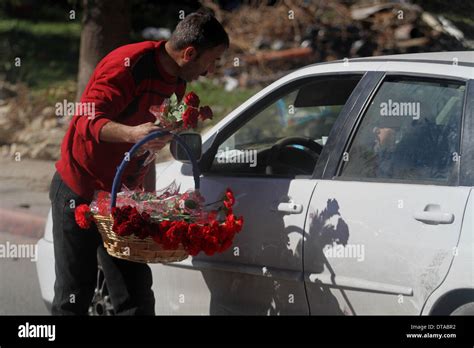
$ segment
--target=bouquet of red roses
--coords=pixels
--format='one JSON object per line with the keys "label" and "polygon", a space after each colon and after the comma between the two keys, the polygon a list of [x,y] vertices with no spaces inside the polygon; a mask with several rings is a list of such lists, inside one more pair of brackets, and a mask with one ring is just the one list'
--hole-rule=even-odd
{"label": "bouquet of red roses", "polygon": [[[232,190],[228,187],[221,200],[204,206],[204,199],[198,191],[189,190],[181,194],[173,181],[167,188],[153,193],[141,190],[137,191],[123,190],[117,197],[117,204],[110,212],[110,193],[103,191],[97,192],[94,201],[89,205],[81,205],[77,207],[75,213],[76,221],[81,228],[89,228],[96,215],[105,216],[111,214],[113,221],[112,231],[120,237],[134,236],[140,239],[150,238],[156,243],[160,244],[164,250],[175,250],[181,246],[191,255],[196,255],[201,251],[208,255],[227,250],[232,244],[236,234],[241,231],[243,224],[243,217],[236,217],[233,212],[233,207],[235,200]],[[207,211],[205,208],[219,203],[219,207]]]}
{"label": "bouquet of red roses", "polygon": [[193,129],[197,128],[198,120],[204,121],[207,119],[212,119],[213,113],[209,106],[200,106],[200,98],[193,92],[189,92],[183,99],[183,101],[179,102],[177,97],[174,93],[169,99],[165,99],[161,105],[155,105],[150,107],[149,111],[155,116],[157,120],[155,124],[169,130],[179,130],[193,128]]}
{"label": "bouquet of red roses", "polygon": [[[177,132],[191,128],[193,129],[197,128],[199,120],[204,121],[208,119],[212,119],[213,115],[212,109],[208,106],[200,106],[200,98],[193,92],[189,92],[180,103],[175,93],[170,98],[166,98],[161,105],[154,105],[149,108],[149,110],[156,118],[155,124],[166,130]],[[143,166],[146,166],[150,163],[155,160],[157,154],[150,152],[144,162]],[[136,156],[142,155],[146,150],[144,149],[137,152]]]}

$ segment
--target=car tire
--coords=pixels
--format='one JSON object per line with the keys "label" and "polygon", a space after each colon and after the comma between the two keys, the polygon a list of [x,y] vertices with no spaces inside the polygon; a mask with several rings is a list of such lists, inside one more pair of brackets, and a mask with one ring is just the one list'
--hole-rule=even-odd
{"label": "car tire", "polygon": [[111,316],[115,315],[113,307],[108,291],[107,285],[104,274],[102,268],[99,263],[97,278],[97,284],[94,293],[92,301],[88,311],[89,316]]}
{"label": "car tire", "polygon": [[470,302],[463,305],[454,310],[450,315],[455,316],[463,316],[470,315],[470,316],[474,315],[474,302]]}

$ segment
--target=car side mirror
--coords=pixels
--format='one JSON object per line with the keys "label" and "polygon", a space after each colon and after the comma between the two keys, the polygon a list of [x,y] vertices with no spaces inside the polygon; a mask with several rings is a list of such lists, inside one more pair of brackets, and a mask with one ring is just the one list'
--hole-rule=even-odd
{"label": "car side mirror", "polygon": [[[178,134],[181,140],[190,148],[192,156],[198,161],[201,157],[202,153],[202,141],[200,133],[187,132],[183,132]],[[181,162],[186,163],[190,163],[190,159],[185,150],[183,146],[182,146],[173,138],[170,144],[170,151],[174,159]]]}

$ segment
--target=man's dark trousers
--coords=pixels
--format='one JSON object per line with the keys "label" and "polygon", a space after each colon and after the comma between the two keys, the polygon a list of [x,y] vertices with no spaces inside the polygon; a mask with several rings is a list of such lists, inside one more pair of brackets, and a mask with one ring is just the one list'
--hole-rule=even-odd
{"label": "man's dark trousers", "polygon": [[74,209],[81,204],[91,204],[74,193],[62,180],[60,176],[56,171],[52,179],[49,196],[52,205],[53,232],[56,280],[54,287],[55,293],[52,308],[52,315],[87,315],[97,281],[97,255],[99,257],[104,273],[112,304],[117,315],[154,315],[155,298],[152,289],[152,277],[150,267],[146,264],[132,262],[112,257],[108,255],[103,246],[101,237],[94,223],[91,224],[91,228],[86,230],[80,228],[75,222]]}

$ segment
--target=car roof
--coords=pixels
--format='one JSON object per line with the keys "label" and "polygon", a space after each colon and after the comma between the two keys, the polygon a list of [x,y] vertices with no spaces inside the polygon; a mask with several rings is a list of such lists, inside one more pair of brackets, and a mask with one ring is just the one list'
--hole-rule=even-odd
{"label": "car roof", "polygon": [[414,61],[439,63],[452,64],[455,59],[459,63],[468,63],[464,65],[474,66],[474,51],[447,51],[445,52],[432,52],[422,53],[402,54],[394,55],[380,56],[357,58],[349,59],[349,61]]}
{"label": "car roof", "polygon": [[403,62],[426,63],[443,64],[452,65],[455,60],[457,64],[463,66],[474,67],[474,51],[447,51],[443,52],[430,52],[422,53],[402,54],[366,57],[348,58],[338,60],[314,63],[301,68],[311,67],[328,64],[334,64],[346,62]]}
{"label": "car roof", "polygon": [[339,60],[317,63],[306,66],[296,70],[279,80],[283,82],[290,79],[307,74],[338,73],[377,71],[392,73],[406,73],[418,75],[426,75],[450,77],[463,80],[470,79],[474,79],[474,51],[450,51],[446,52],[420,53],[356,58],[346,58]]}

